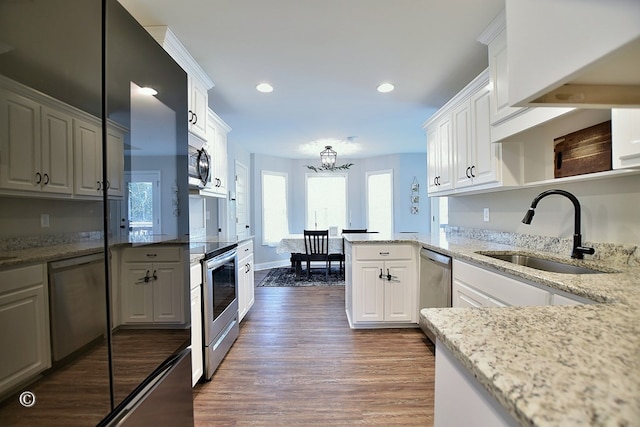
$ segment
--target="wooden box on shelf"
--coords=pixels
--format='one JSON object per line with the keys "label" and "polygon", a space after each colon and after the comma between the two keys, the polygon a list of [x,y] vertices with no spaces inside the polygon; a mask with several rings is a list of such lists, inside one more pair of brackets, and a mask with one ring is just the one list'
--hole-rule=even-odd
{"label": "wooden box on shelf", "polygon": [[611,120],[583,129],[573,132],[561,137],[554,139],[554,177],[558,178],[612,170],[612,148]]}

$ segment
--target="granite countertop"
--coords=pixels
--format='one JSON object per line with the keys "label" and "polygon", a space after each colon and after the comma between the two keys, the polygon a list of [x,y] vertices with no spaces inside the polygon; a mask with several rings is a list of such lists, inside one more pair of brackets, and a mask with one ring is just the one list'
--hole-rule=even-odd
{"label": "granite countertop", "polygon": [[[375,235],[345,235],[348,241],[362,244],[373,243],[412,242],[456,258],[494,269],[531,281],[593,300],[594,304],[571,306],[545,306],[486,308],[455,308],[425,309],[421,310],[420,323],[434,332],[437,338],[520,424],[526,426],[593,425],[640,426],[640,299],[640,265],[625,251],[613,251],[607,259],[588,261],[573,260],[568,256],[532,249],[527,246],[517,246],[443,234],[437,236],[414,234]],[[539,256],[617,273],[579,275],[544,272],[487,257],[475,252],[475,251],[524,251]]]}
{"label": "granite countertop", "polygon": [[[43,262],[49,262],[79,256],[98,253],[104,250],[104,239],[92,239],[74,242],[55,243],[22,249],[0,251],[0,269],[17,267],[24,264]],[[154,236],[137,239],[133,238],[124,240],[112,239],[108,242],[110,247],[158,245],[185,245],[189,250],[189,257],[190,263],[200,262],[204,257],[203,246],[196,245],[216,242],[234,244],[253,238],[253,236],[237,240],[221,239],[213,237],[190,239],[188,235],[184,237],[168,236]]]}

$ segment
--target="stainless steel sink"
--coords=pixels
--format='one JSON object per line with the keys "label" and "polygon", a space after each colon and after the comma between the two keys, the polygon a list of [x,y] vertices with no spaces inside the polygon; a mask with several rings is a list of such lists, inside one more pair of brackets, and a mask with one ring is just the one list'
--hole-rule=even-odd
{"label": "stainless steel sink", "polygon": [[569,274],[594,274],[609,273],[612,271],[605,271],[593,269],[581,266],[574,265],[552,260],[541,258],[526,254],[522,254],[498,252],[476,252],[479,254],[505,261],[515,264],[549,272]]}

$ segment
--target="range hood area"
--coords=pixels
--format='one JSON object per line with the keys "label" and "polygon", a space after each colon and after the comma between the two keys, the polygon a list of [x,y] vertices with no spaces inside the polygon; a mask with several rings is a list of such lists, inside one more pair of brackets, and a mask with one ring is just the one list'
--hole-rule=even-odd
{"label": "range hood area", "polygon": [[613,2],[595,2],[540,0],[506,0],[506,10],[509,80],[509,103],[513,106],[538,106],[600,108],[640,108],[640,19],[640,3],[636,0],[617,0]]}

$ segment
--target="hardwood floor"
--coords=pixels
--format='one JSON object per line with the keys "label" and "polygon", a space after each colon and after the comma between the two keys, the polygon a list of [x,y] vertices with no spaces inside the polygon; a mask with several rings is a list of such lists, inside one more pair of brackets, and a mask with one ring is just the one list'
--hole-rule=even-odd
{"label": "hardwood floor", "polygon": [[361,425],[398,426],[433,426],[434,367],[435,363],[434,348],[419,329],[350,330],[344,308],[344,286],[320,287],[256,287],[256,302],[241,324],[240,336],[214,375],[211,382],[197,385],[194,391],[195,426],[344,426]]}

